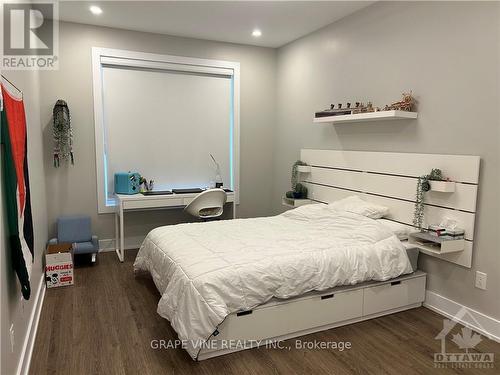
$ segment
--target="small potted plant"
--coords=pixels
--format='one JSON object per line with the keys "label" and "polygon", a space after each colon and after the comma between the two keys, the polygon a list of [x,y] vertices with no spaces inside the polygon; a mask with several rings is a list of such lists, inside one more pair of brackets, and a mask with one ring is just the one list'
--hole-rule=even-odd
{"label": "small potted plant", "polygon": [[306,199],[308,190],[304,185],[298,182],[299,166],[307,166],[307,164],[299,160],[293,164],[292,171],[291,184],[292,190],[287,192],[286,193],[286,197],[290,199]]}

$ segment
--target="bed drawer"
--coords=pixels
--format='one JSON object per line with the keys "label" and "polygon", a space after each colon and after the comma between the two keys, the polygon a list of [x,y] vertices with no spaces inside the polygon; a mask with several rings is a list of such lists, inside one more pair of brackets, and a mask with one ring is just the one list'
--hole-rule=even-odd
{"label": "bed drawer", "polygon": [[312,297],[296,300],[291,303],[284,303],[268,307],[258,308],[250,312],[230,315],[220,327],[220,334],[216,339],[236,339],[259,340],[284,335],[290,333],[322,326],[362,316],[363,289],[356,290],[341,292],[334,294],[319,295]]}
{"label": "bed drawer", "polygon": [[421,302],[423,302],[425,298],[425,283],[426,279],[425,276],[392,282],[381,285],[365,288],[364,293],[363,314],[364,316],[373,314]]}

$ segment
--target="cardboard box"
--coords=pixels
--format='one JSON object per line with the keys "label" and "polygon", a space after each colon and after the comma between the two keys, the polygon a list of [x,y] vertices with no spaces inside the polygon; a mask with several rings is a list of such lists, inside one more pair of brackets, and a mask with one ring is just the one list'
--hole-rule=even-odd
{"label": "cardboard box", "polygon": [[60,243],[62,244],[48,245],[45,257],[46,258],[45,275],[47,288],[73,285],[74,283],[73,261],[72,244],[70,243]]}

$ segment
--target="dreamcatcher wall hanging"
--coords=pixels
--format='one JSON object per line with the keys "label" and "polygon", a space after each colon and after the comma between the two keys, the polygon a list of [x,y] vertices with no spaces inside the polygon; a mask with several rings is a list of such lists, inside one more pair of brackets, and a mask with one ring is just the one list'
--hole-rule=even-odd
{"label": "dreamcatcher wall hanging", "polygon": [[72,165],[74,164],[73,145],[73,136],[69,108],[67,104],[64,100],[58,100],[53,109],[53,128],[54,146],[53,161],[56,168],[60,166],[60,160],[70,161]]}

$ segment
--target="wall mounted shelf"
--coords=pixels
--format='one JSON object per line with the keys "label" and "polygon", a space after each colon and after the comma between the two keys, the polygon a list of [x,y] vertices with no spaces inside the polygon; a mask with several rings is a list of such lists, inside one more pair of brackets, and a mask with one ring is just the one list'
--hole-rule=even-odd
{"label": "wall mounted shelf", "polygon": [[362,122],[374,121],[389,120],[417,119],[418,112],[412,112],[396,110],[392,110],[388,111],[382,111],[345,115],[333,116],[314,118],[313,121],[315,123],[331,123],[335,124],[339,123]]}
{"label": "wall mounted shelf", "polygon": [[455,182],[451,181],[435,181],[431,180],[430,182],[429,180],[430,186],[430,191],[440,192],[447,193],[453,193],[455,190]]}
{"label": "wall mounted shelf", "polygon": [[307,165],[298,165],[297,167],[297,171],[301,173],[310,173],[311,171],[311,166]]}
{"label": "wall mounted shelf", "polygon": [[285,206],[293,208],[299,207],[305,205],[312,204],[316,203],[312,200],[308,199],[296,199],[284,197],[282,197],[282,205]]}
{"label": "wall mounted shelf", "polygon": [[465,239],[448,239],[440,237],[424,232],[410,234],[408,242],[421,250],[436,254],[441,254],[457,252],[463,251],[465,247]]}

